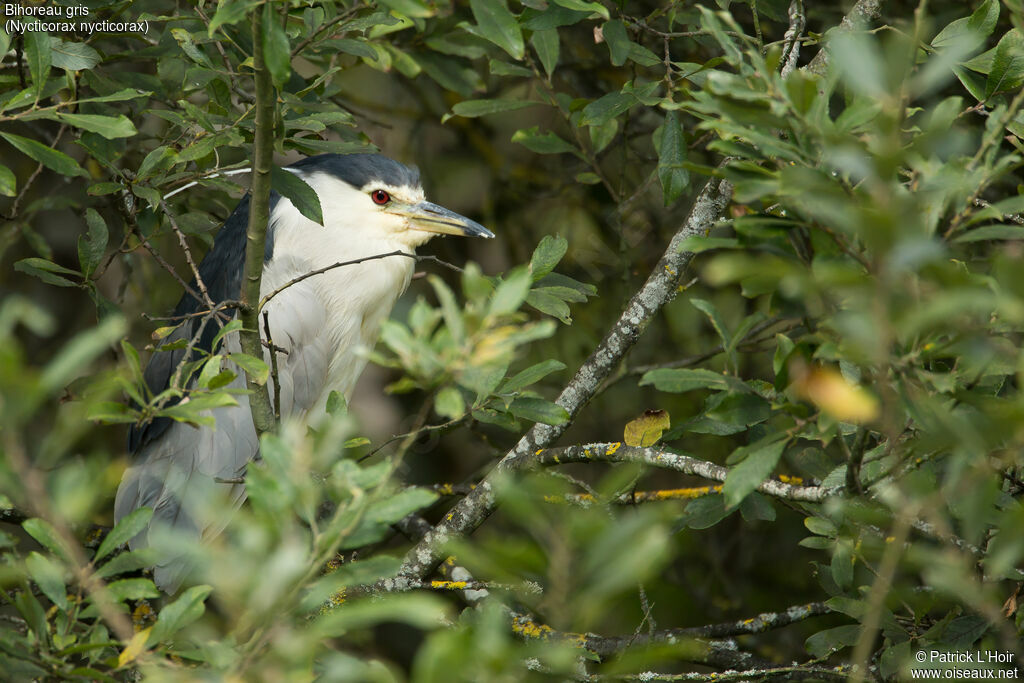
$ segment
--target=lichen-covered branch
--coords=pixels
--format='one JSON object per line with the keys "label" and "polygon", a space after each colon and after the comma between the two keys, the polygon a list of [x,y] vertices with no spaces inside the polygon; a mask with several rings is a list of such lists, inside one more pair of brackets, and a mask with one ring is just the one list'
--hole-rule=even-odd
{"label": "lichen-covered branch", "polygon": [[788,12],[789,26],[784,36],[784,44],[781,62],[782,66],[780,72],[783,78],[796,69],[799,60],[800,48],[800,40],[806,25],[806,18],[803,0],[791,0]]}
{"label": "lichen-covered branch", "polygon": [[400,575],[406,577],[424,578],[442,559],[442,547],[451,537],[471,532],[490,514],[495,504],[493,485],[495,479],[528,463],[535,452],[552,444],[565,430],[615,369],[658,311],[677,293],[684,270],[694,255],[683,249],[681,244],[689,237],[705,234],[719,218],[732,197],[732,185],[727,181],[713,177],[699,193],[686,220],[673,237],[663,255],[643,286],[632,298],[615,324],[555,401],[568,412],[570,419],[560,427],[537,423],[492,470],[478,486],[464,498],[407,555]]}
{"label": "lichen-covered branch", "polygon": [[[549,466],[562,464],[598,461],[607,462],[634,462],[676,471],[715,481],[724,482],[729,473],[730,469],[699,459],[650,447],[632,447],[619,442],[591,444],[541,450],[535,454],[536,462],[541,465]],[[796,482],[801,480],[787,478],[787,480],[768,479],[760,484],[756,490],[767,495],[792,501],[818,503],[828,497],[841,493],[843,487],[806,486]]]}
{"label": "lichen-covered branch", "polygon": [[[263,358],[262,342],[260,337],[258,304],[260,297],[266,235],[269,217],[270,175],[272,166],[274,113],[276,97],[270,74],[263,57],[262,38],[263,7],[259,6],[252,12],[252,29],[255,90],[256,99],[250,208],[246,238],[245,264],[241,299],[245,304],[240,311],[240,319],[244,325],[239,337],[243,352],[256,358]],[[271,430],[275,424],[274,411],[270,399],[268,386],[257,382],[247,372],[247,387],[250,391],[249,401],[254,425],[258,434]]]}
{"label": "lichen-covered branch", "polygon": [[[858,0],[855,4],[843,18],[839,26],[832,30],[832,36],[838,33],[846,33],[877,19],[881,13],[881,7],[884,0]],[[819,75],[825,75],[829,58],[828,47],[822,47],[805,69]]]}

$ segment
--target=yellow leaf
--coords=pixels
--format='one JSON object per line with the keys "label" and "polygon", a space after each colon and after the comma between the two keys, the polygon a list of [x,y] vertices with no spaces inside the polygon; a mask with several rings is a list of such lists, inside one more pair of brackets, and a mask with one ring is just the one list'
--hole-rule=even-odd
{"label": "yellow leaf", "polygon": [[877,399],[863,388],[851,383],[836,370],[828,367],[817,366],[812,368],[796,369],[793,386],[798,395],[810,401],[823,411],[843,422],[856,423],[870,422],[878,417],[879,407]]}
{"label": "yellow leaf", "polygon": [[136,660],[144,651],[152,627],[138,631],[118,657],[118,666],[122,667]]}
{"label": "yellow leaf", "polygon": [[665,410],[648,410],[640,417],[633,420],[626,425],[624,431],[624,442],[630,446],[648,447],[656,443],[661,437],[664,431],[670,427],[670,416]]}

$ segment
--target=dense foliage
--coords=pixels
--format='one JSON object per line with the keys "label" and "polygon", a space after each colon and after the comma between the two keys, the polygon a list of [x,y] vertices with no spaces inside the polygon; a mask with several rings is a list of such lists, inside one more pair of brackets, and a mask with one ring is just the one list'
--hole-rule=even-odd
{"label": "dense foliage", "polygon": [[[1021,331],[1024,326],[1024,194],[1024,10],[1019,0],[824,3],[784,0],[620,3],[572,0],[198,2],[57,1],[66,18],[22,16],[0,28],[0,439],[0,671],[11,680],[175,679],[423,681],[841,679],[899,680],[924,671],[1024,672],[1024,455]],[[262,460],[247,471],[248,501],[216,540],[187,550],[197,568],[190,586],[163,597],[145,573],[155,554],[121,547],[151,514],[141,509],[111,530],[113,493],[125,465],[123,425],[162,416],[197,424],[236,399],[225,387],[238,372],[274,381],[261,359],[224,351],[182,366],[168,392],[152,395],[140,371],[180,322],[165,318],[219,226],[244,192],[255,134],[254,68],[273,78],[273,143],[279,165],[304,155],[377,149],[421,168],[430,198],[487,224],[499,237],[491,243],[431,242],[417,278],[386,325],[353,405],[332,399],[327,420],[310,428],[289,422],[262,436]],[[321,208],[305,184],[275,172],[273,186],[314,217]],[[995,653],[993,661],[950,663],[958,652]]]}

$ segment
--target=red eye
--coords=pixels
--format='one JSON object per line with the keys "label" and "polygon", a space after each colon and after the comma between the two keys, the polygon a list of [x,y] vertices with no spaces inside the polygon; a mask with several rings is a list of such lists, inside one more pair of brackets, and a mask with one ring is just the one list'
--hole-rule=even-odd
{"label": "red eye", "polygon": [[370,196],[375,204],[380,205],[384,205],[390,202],[391,198],[387,191],[380,189],[371,192]]}

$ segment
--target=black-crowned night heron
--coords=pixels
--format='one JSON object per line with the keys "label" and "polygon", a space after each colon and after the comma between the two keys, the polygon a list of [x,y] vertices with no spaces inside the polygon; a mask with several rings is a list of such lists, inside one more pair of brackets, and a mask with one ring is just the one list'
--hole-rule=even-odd
{"label": "black-crowned night heron", "polygon": [[[437,234],[494,237],[484,226],[424,199],[418,172],[383,156],[368,154],[345,155],[327,154],[305,159],[288,167],[315,190],[321,203],[324,226],[305,218],[288,199],[272,192],[261,291],[262,297],[305,274],[338,263],[400,250],[409,254]],[[366,363],[365,351],[375,343],[379,327],[409,283],[414,270],[413,258],[394,256],[330,270],[287,287],[265,305],[274,346],[284,349],[277,357],[281,416],[312,420],[323,414],[331,390],[349,397]],[[215,427],[195,427],[162,417],[130,429],[129,449],[133,459],[118,489],[115,506],[116,521],[144,505],[155,510],[150,526],[129,542],[133,549],[149,545],[151,531],[160,526],[171,527],[197,538],[221,531],[232,509],[245,499],[244,484],[217,482],[240,479],[259,450],[247,396],[239,395],[237,406],[214,408]],[[240,299],[250,199],[246,196],[226,221],[198,270],[214,303]],[[155,353],[145,371],[145,380],[155,395],[167,388],[186,350]],[[155,581],[161,588],[173,592],[181,580],[185,562],[165,557],[155,569]],[[207,310],[207,304],[186,292],[175,310],[176,317]],[[228,501],[228,508],[213,520],[197,512],[211,498]],[[199,324],[199,317],[189,318],[167,341],[192,338]],[[207,324],[198,347],[209,352],[219,325]],[[227,349],[239,351],[236,335],[226,336]],[[244,389],[244,375],[239,371],[233,385]]]}

